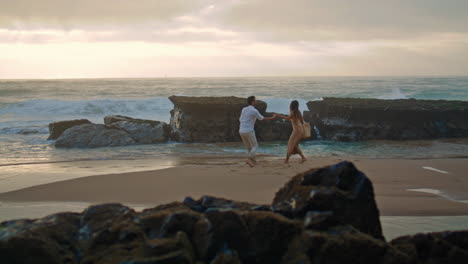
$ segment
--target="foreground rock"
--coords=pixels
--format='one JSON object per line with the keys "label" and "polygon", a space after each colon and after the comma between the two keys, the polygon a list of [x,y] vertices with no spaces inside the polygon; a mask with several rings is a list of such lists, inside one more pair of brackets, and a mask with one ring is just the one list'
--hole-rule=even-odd
{"label": "foreground rock", "polygon": [[277,211],[290,217],[304,219],[310,228],[322,229],[342,223],[348,224],[362,232],[370,235],[376,238],[383,239],[382,231],[379,216],[379,211],[376,204],[372,183],[362,172],[358,171],[352,163],[348,162],[342,162],[335,165],[319,169],[313,169],[299,174],[294,177],[282,188],[277,192],[273,201],[273,208]]}
{"label": "foreground rock", "polygon": [[[171,112],[171,119],[170,124],[172,128],[171,136],[173,140],[183,142],[229,142],[241,140],[238,132],[239,128],[239,119],[242,108],[247,106],[246,98],[232,97],[194,97],[172,96],[168,98],[174,103],[174,108]],[[258,121],[256,125],[257,138],[260,140],[287,140],[291,132],[291,126],[289,122],[283,120],[277,119],[278,120]],[[265,102],[257,101],[257,108],[262,115],[271,117],[272,113],[265,113],[267,106]]]}
{"label": "foreground rock", "polygon": [[468,102],[463,101],[425,100],[406,99],[396,100],[362,99],[354,98],[324,98],[323,101],[311,101],[307,103],[309,111],[304,114],[305,119],[317,128],[320,133],[321,138],[331,140],[348,141],[381,139],[394,140],[405,140],[468,137]]}
{"label": "foreground rock", "polygon": [[112,126],[124,131],[138,144],[148,144],[166,142],[168,141],[171,129],[169,125],[164,122],[151,120],[136,119],[131,117],[123,116],[115,115],[117,116],[105,116],[104,121],[105,125]]}
{"label": "foreground rock", "polygon": [[60,137],[64,131],[74,126],[80,125],[82,124],[91,123],[89,120],[85,119],[81,119],[79,120],[74,120],[62,121],[51,123],[49,125],[49,132],[50,134],[47,140],[54,140]]}
{"label": "foreground rock", "polygon": [[[16,220],[0,223],[0,254],[2,263],[192,263],[218,264],[225,263],[282,263],[286,264],[309,263],[367,263],[371,264],[442,263],[466,263],[468,259],[468,231],[435,233],[401,237],[389,243],[385,242],[381,234],[380,225],[373,222],[378,213],[369,209],[375,205],[371,182],[350,163],[342,163],[329,167],[312,170],[296,176],[279,191],[272,205],[259,205],[208,196],[204,196],[197,200],[187,197],[183,203],[175,202],[138,212],[119,204],[107,204],[91,206],[81,213],[61,213],[35,220]],[[282,205],[288,197],[295,197],[289,207]],[[337,199],[338,201],[325,201],[325,199]],[[352,213],[348,206],[357,211]]]}
{"label": "foreground rock", "polygon": [[88,148],[121,146],[131,145],[137,143],[125,132],[116,128],[109,128],[104,125],[98,124],[81,124],[83,125],[75,126],[67,130],[55,141],[55,147],[60,148]]}

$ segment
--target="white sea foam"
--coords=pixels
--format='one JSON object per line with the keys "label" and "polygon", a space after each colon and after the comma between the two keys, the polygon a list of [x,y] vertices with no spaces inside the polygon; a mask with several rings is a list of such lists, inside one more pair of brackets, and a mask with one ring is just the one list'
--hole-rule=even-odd
{"label": "white sea foam", "polygon": [[390,100],[399,99],[408,99],[408,97],[402,93],[400,89],[396,87],[392,88],[392,92],[391,94],[383,95],[376,98],[380,99]]}
{"label": "white sea foam", "polygon": [[267,112],[274,112],[284,114],[288,114],[289,112],[289,108],[291,101],[296,100],[299,102],[299,108],[301,112],[307,110],[308,110],[306,103],[309,101],[307,100],[306,100],[298,98],[297,99],[293,98],[277,98],[270,97],[266,98],[258,98],[261,100],[266,102],[267,104]]}
{"label": "white sea foam", "polygon": [[21,126],[20,120],[30,121],[33,120],[47,120],[52,121],[81,118],[86,118],[93,121],[102,122],[102,118],[107,115],[126,115],[138,118],[144,118],[169,122],[170,115],[173,105],[167,97],[155,97],[157,98],[139,99],[107,99],[85,100],[69,100],[39,99],[29,100],[8,105],[0,109],[0,121],[4,122],[15,121],[16,126]]}
{"label": "white sea foam", "polygon": [[468,203],[468,200],[461,200],[455,199],[444,192],[441,191],[437,189],[423,188],[417,188],[415,189],[406,189],[407,191],[420,192],[432,194],[437,195],[444,198],[452,201],[464,203]]}
{"label": "white sea foam", "polygon": [[441,170],[431,167],[423,166],[425,167],[421,167],[424,169],[433,171],[445,174],[449,174],[447,173],[449,172]]}

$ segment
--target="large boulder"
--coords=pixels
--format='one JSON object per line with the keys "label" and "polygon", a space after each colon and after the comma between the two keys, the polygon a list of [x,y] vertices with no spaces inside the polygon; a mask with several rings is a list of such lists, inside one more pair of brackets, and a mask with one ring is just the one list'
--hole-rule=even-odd
{"label": "large boulder", "polygon": [[126,132],[136,143],[141,144],[149,144],[156,143],[167,142],[169,138],[171,129],[170,125],[166,124],[165,122],[150,120],[138,119],[125,116],[117,115],[111,116],[105,116],[104,121],[105,125],[112,126],[120,129]]}
{"label": "large boulder", "polygon": [[54,140],[60,137],[64,131],[74,126],[80,125],[82,124],[91,123],[89,120],[85,119],[80,119],[78,120],[72,120],[62,121],[51,123],[49,125],[49,132],[50,134],[47,140]]}
{"label": "large boulder", "polygon": [[426,100],[405,99],[393,100],[349,98],[325,98],[321,101],[311,101],[307,103],[309,111],[304,113],[305,119],[316,127],[322,139],[345,141],[349,141],[381,139],[390,140],[405,140],[468,137],[468,102],[464,101]]}
{"label": "large boulder", "polygon": [[[172,128],[171,136],[173,140],[181,142],[227,142],[240,141],[239,131],[239,119],[242,108],[247,106],[246,98],[232,97],[196,97],[172,96],[168,98],[174,103],[174,108],[171,112],[171,117],[170,124]],[[256,135],[259,140],[284,140],[288,139],[292,128],[289,122],[278,119],[277,120],[257,121],[256,126]],[[257,100],[256,107],[262,115],[271,117],[272,113],[266,113],[267,104],[263,101]]]}
{"label": "large boulder", "polygon": [[373,188],[371,181],[350,162],[342,162],[332,166],[306,171],[295,176],[282,188],[275,195],[272,206],[275,211],[293,218],[297,218],[304,219],[310,228],[322,229],[339,224],[345,224],[350,225],[362,232],[379,239],[383,239],[382,230],[379,217],[379,211],[376,204]]}
{"label": "large boulder", "polygon": [[76,253],[78,246],[76,239],[79,232],[80,215],[75,213],[60,213],[35,220],[15,220],[4,222],[0,224],[0,253],[1,263],[64,263],[78,263],[76,257]]}
{"label": "large boulder", "polygon": [[395,239],[390,242],[393,247],[410,257],[411,263],[458,263],[460,264],[468,262],[468,231],[446,231],[448,232],[443,232],[403,236]]}
{"label": "large boulder", "polygon": [[132,145],[136,143],[127,133],[119,129],[106,127],[105,125],[90,123],[92,124],[84,124],[72,127],[73,128],[68,129],[56,140],[55,145],[58,148],[93,148],[97,147],[120,146]]}

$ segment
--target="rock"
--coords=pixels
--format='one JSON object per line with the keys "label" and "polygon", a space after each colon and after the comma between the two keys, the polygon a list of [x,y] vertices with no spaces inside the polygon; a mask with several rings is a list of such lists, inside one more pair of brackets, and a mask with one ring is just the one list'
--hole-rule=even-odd
{"label": "rock", "polygon": [[261,205],[244,202],[242,202],[221,198],[207,195],[203,195],[200,199],[196,200],[190,197],[186,197],[183,203],[187,206],[193,210],[200,212],[215,211],[229,210],[238,209],[244,210],[265,211],[271,211],[271,207],[266,205]]}
{"label": "rock", "polygon": [[468,137],[468,102],[462,101],[428,100],[403,99],[395,100],[365,99],[353,98],[324,98],[323,101],[308,101],[309,112],[304,113],[305,120],[317,128],[322,139],[345,141],[370,140],[410,140],[464,137]]}
{"label": "rock", "polygon": [[237,252],[230,249],[227,249],[222,252],[221,252],[209,263],[212,264],[240,264],[243,262],[241,262],[237,253]]}
{"label": "rock", "polygon": [[138,119],[125,116],[114,115],[112,116],[105,116],[104,121],[105,125],[112,126],[120,129],[128,133],[131,138],[136,142],[140,144],[148,144],[166,142],[168,141],[170,135],[171,129],[170,125],[166,124],[165,122],[150,120]]}
{"label": "rock", "polygon": [[[232,142],[241,140],[238,132],[239,128],[239,119],[242,108],[247,106],[246,98],[232,97],[194,97],[172,96],[168,98],[174,103],[174,108],[171,112],[171,119],[170,124],[172,128],[171,138],[176,141],[183,142]],[[256,133],[259,140],[285,140],[289,138],[291,127],[290,123],[279,119],[266,121],[257,121],[256,129]],[[267,106],[265,102],[257,100],[257,108],[262,115],[271,117],[272,113],[265,113]]]}
{"label": "rock", "polygon": [[82,124],[68,129],[56,140],[55,145],[58,148],[93,148],[97,147],[120,146],[132,145],[136,143],[127,133],[121,130],[109,128],[103,125],[97,124]]}
{"label": "rock", "polygon": [[342,162],[335,165],[317,169],[313,169],[299,174],[294,177],[282,188],[277,192],[273,201],[273,210],[293,218],[303,218],[311,214],[309,211],[313,211],[315,215],[321,218],[320,222],[331,222],[347,224],[352,226],[363,232],[380,239],[383,239],[382,231],[379,218],[379,211],[376,204],[372,183],[362,172],[358,171],[352,163],[348,162]]}
{"label": "rock", "polygon": [[[270,141],[281,140],[285,141],[289,140],[289,138],[292,132],[292,126],[290,121],[279,118],[275,118],[277,119],[262,121],[257,121],[255,127],[257,139],[260,141]],[[271,116],[275,113],[261,113],[267,117]]]}
{"label": "rock", "polygon": [[49,130],[50,134],[47,140],[54,140],[58,138],[62,135],[63,132],[72,127],[83,124],[91,123],[89,120],[85,119],[80,119],[78,120],[74,120],[62,121],[51,123],[49,125]]}
{"label": "rock", "polygon": [[148,123],[138,123],[126,121],[119,121],[111,125],[126,132],[136,143],[143,144],[148,144],[166,142],[168,141],[168,136],[165,131],[165,123],[161,123],[157,125],[153,126]]}
{"label": "rock", "polygon": [[279,260],[284,255],[288,248],[291,241],[297,236],[302,233],[303,229],[301,223],[271,212],[248,211],[243,214],[243,216],[249,231],[249,250],[248,259],[253,261],[253,263],[273,263]]}
{"label": "rock", "polygon": [[291,243],[287,253],[285,253],[281,261],[282,264],[305,263],[327,263],[334,264],[349,263],[372,264],[382,263],[383,264],[402,264],[419,263],[417,262],[411,262],[409,257],[381,240],[377,239],[346,226],[339,226],[327,232],[308,231],[304,232]]}
{"label": "rock", "polygon": [[395,239],[390,242],[391,245],[411,258],[411,263],[435,263],[433,264],[441,263],[467,263],[468,259],[468,231],[454,231],[456,232],[446,231],[448,232],[443,232],[413,235],[400,237]]}
{"label": "rock", "polygon": [[59,213],[36,220],[16,220],[4,222],[0,224],[0,254],[2,263],[78,263],[76,238],[79,228],[79,215],[74,213]]}

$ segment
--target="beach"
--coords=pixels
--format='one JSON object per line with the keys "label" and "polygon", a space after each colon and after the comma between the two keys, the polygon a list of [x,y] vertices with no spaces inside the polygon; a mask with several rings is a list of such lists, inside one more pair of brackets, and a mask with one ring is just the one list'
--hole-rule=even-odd
{"label": "beach", "polygon": [[0,202],[71,202],[104,203],[112,202],[153,206],[176,201],[182,201],[187,195],[197,198],[203,195],[208,195],[261,204],[270,204],[276,191],[281,187],[293,176],[308,169],[337,163],[344,160],[350,160],[372,180],[378,206],[382,216],[445,216],[468,215],[468,174],[468,159],[367,159],[323,158],[311,159],[302,164],[293,159],[289,165],[284,164],[281,158],[265,156],[261,158],[258,165],[251,168],[239,157],[205,157],[183,158],[177,161],[177,166],[154,170],[100,175],[77,178],[33,186],[0,194]]}
{"label": "beach", "polygon": [[[289,165],[283,164],[282,158],[262,155],[257,166],[252,168],[245,164],[241,156],[218,157],[214,156],[175,158],[171,161],[138,161],[86,162],[61,164],[62,167],[80,168],[85,164],[96,169],[72,173],[63,172],[62,178],[55,176],[36,181],[38,185],[30,186],[35,174],[24,175],[21,181],[10,181],[8,186],[10,191],[5,187],[0,194],[0,221],[22,218],[37,218],[63,211],[82,212],[88,205],[102,203],[122,203],[139,211],[159,205],[183,200],[187,196],[198,198],[203,195],[210,195],[259,204],[270,204],[276,192],[280,188],[293,176],[308,169],[337,163],[346,160],[351,161],[372,180],[377,203],[385,236],[388,240],[409,233],[468,229],[468,158],[442,159],[396,159],[312,158],[301,165],[298,158],[292,160]],[[153,168],[148,170],[119,173],[103,174],[86,176],[91,173],[97,174],[102,167],[115,167],[122,172],[122,168],[144,169]]]}

